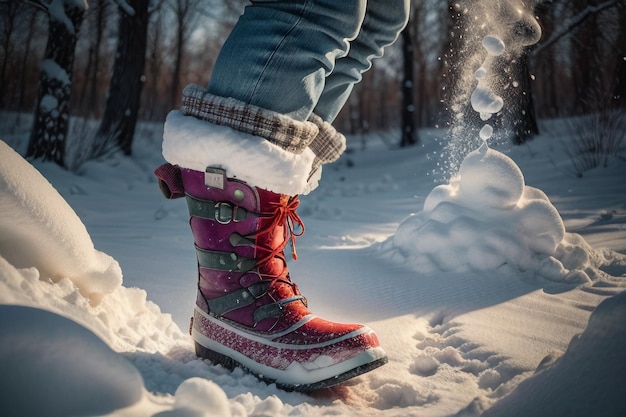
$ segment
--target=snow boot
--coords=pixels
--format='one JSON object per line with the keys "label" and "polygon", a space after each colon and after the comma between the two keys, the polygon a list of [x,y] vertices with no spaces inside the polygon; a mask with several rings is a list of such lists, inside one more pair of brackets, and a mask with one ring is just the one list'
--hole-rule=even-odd
{"label": "snow boot", "polygon": [[226,170],[210,167],[203,172],[166,164],[154,171],[167,198],[186,197],[198,260],[198,293],[190,330],[198,356],[231,369],[237,366],[244,368],[262,380],[287,390],[308,391],[329,387],[376,368],[388,361],[373,331],[364,325],[332,323],[313,315],[307,307],[307,301],[290,277],[284,249],[290,241],[295,259],[295,240],[305,229],[296,211],[298,198],[258,188],[238,179],[228,177]]}

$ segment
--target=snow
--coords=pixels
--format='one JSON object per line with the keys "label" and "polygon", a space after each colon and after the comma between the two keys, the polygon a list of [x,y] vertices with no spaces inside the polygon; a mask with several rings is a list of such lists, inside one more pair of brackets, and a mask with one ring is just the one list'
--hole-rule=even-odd
{"label": "snow", "polygon": [[482,43],[483,46],[490,56],[499,56],[503,54],[505,50],[505,44],[500,38],[496,36],[488,35],[483,38]]}
{"label": "snow", "polygon": [[[446,184],[435,187],[425,199],[423,210],[401,222],[388,248],[393,258],[399,253],[418,270],[425,272],[448,271],[491,271],[505,265],[556,281],[585,282],[590,280],[581,269],[580,262],[574,262],[575,271],[567,270],[556,257],[557,248],[565,238],[565,228],[557,211],[544,193],[536,188],[525,186],[523,175],[515,163],[508,156],[489,148],[485,142],[479,149],[471,153],[463,160],[459,173]],[[568,247],[560,247],[560,256],[571,258]]]}
{"label": "snow", "polygon": [[[6,146],[1,146],[2,241],[20,243],[20,252],[9,243],[0,245],[0,292],[2,335],[15,317],[40,317],[0,344],[2,351],[35,332],[40,341],[28,344],[39,351],[38,362],[28,350],[13,362],[26,372],[38,372],[63,393],[77,384],[69,372],[91,372],[111,395],[107,409],[85,409],[82,415],[133,416],[159,415],[357,415],[369,416],[507,415],[513,406],[540,414],[553,391],[559,401],[547,409],[571,411],[592,403],[605,415],[622,415],[625,400],[613,394],[626,363],[622,324],[612,318],[624,309],[624,288],[626,240],[623,197],[626,193],[624,162],[617,159],[579,179],[554,168],[569,162],[565,152],[543,136],[525,147],[509,149],[478,148],[465,159],[459,177],[437,186],[432,174],[442,147],[442,131],[423,131],[421,146],[400,151],[386,150],[383,140],[374,135],[348,155],[352,163],[341,160],[328,168],[318,190],[302,199],[301,211],[308,233],[298,241],[299,260],[291,265],[292,273],[316,313],[334,320],[363,322],[375,329],[390,358],[390,364],[335,389],[313,395],[283,392],[244,373],[211,366],[196,359],[186,330],[195,295],[195,259],[184,205],[162,199],[151,171],[160,162],[158,125],[152,133],[144,128],[132,159],[121,156],[86,164],[79,177],[50,164],[36,163],[43,176]],[[47,388],[24,383],[4,372],[0,384],[37,400],[27,403],[31,407],[88,407],[87,395],[52,394]],[[431,225],[428,240],[416,225],[418,219]],[[62,373],[50,364],[53,357],[66,363]],[[431,256],[435,246],[446,256],[418,262]],[[50,250],[56,254],[47,265],[40,258]],[[124,387],[128,397],[118,396],[111,385]],[[604,312],[590,316],[591,312],[600,304]],[[586,329],[589,336],[575,337]]]}
{"label": "snow", "polygon": [[479,132],[479,137],[484,141],[486,141],[493,136],[493,128],[490,124],[485,124],[481,129]]}
{"label": "snow", "polygon": [[40,110],[45,113],[49,113],[58,108],[58,99],[55,97],[51,95],[48,94],[43,97],[42,98],[39,105],[40,106]]}
{"label": "snow", "polygon": [[51,19],[55,20],[63,24],[67,28],[68,33],[73,34],[76,32],[73,24],[65,10],[74,9],[87,11],[88,5],[86,0],[48,0],[40,3],[46,8]]}
{"label": "snow", "polygon": [[[40,272],[54,281],[67,277],[86,295],[95,297],[109,293],[122,284],[122,275],[118,263],[109,256],[95,249],[87,231],[80,220],[59,194],[52,189],[46,193],[40,193],[41,189],[50,187],[48,183],[8,146],[3,141],[0,146],[3,157],[0,161],[0,188],[3,192],[3,198],[0,202],[0,210],[13,215],[0,218],[0,226],[4,232],[0,242],[0,251],[10,264],[20,267],[36,267]],[[48,233],[40,233],[44,229]]]}
{"label": "snow", "polygon": [[[0,388],[7,401],[3,401],[3,416],[41,415],[43,409],[46,416],[99,415],[132,405],[143,396],[143,382],[139,371],[127,360],[112,350],[92,332],[72,321],[45,310],[13,305],[0,305],[0,364],[3,374]],[[95,369],[93,363],[102,364]]]}
{"label": "snow", "polygon": [[[337,387],[308,395],[281,391],[237,369],[232,372],[197,359],[187,330],[196,295],[196,260],[184,202],[163,200],[152,172],[161,162],[162,126],[142,125],[135,141],[132,158],[118,155],[86,163],[76,175],[50,163],[28,162],[21,157],[28,137],[13,136],[0,143],[0,362],[0,402],[3,416],[70,415],[110,417],[169,416],[423,416],[623,416],[626,411],[626,321],[626,168],[622,159],[610,158],[607,166],[586,172],[582,178],[566,174],[572,162],[565,149],[544,135],[521,147],[485,143],[492,135],[486,123],[477,138],[456,135],[456,141],[481,144],[460,156],[460,168],[451,177],[440,178],[434,173],[446,171],[444,131],[422,130],[420,146],[390,151],[385,144],[400,137],[399,131],[348,139],[352,151],[327,168],[317,190],[301,198],[300,214],[307,226],[305,236],[298,239],[299,260],[290,264],[291,274],[316,314],[332,320],[366,323],[375,330],[389,357],[389,364]],[[505,46],[498,31],[482,45],[487,57],[475,74],[472,105],[485,121],[505,104],[490,88],[491,55]],[[570,144],[576,136],[556,120],[546,129]],[[499,2],[515,22],[521,17],[518,0]],[[202,129],[191,122],[183,139],[194,149],[211,152],[193,141],[193,133]],[[539,33],[531,27],[519,43],[524,44]],[[172,113],[169,127],[181,127],[181,116]],[[267,146],[251,138],[252,146]],[[507,40],[506,51],[517,48]]]}
{"label": "snow", "polygon": [[41,64],[41,71],[46,74],[49,79],[54,79],[59,81],[64,85],[69,85],[71,82],[69,76],[66,71],[59,66],[58,63],[51,59],[44,59]]}

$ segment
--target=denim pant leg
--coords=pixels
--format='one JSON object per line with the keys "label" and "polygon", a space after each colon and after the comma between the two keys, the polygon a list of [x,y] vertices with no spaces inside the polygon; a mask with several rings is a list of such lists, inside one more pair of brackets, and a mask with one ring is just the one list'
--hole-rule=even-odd
{"label": "denim pant leg", "polygon": [[322,94],[326,78],[334,69],[337,58],[345,56],[349,47],[349,40],[354,39],[359,31],[365,14],[366,0],[252,0],[238,21],[219,54],[207,90],[213,95],[232,98],[303,121],[308,119]]}
{"label": "denim pant leg", "polygon": [[368,0],[364,19],[361,30],[356,39],[350,42],[350,49],[348,55],[337,60],[334,71],[327,77],[324,88],[314,112],[325,121],[331,123],[335,118],[347,100],[354,85],[362,80],[362,74],[370,69],[372,59],[382,57],[384,48],[392,44],[407,23],[409,15],[410,0]]}

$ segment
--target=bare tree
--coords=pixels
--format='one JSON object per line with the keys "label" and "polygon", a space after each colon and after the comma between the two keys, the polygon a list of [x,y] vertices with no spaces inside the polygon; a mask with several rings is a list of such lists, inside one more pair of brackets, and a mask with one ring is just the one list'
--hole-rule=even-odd
{"label": "bare tree", "polygon": [[27,93],[27,84],[29,64],[29,60],[31,57],[31,52],[36,23],[40,13],[38,9],[31,11],[30,16],[27,22],[28,26],[26,32],[26,38],[23,43],[24,47],[20,64],[21,70],[19,73],[18,81],[17,102],[16,108],[18,112],[18,116],[16,120],[16,124],[20,124],[21,113],[23,109],[25,100]]}
{"label": "bare tree", "polygon": [[[618,84],[615,80],[619,75],[619,65],[623,65],[624,47],[623,38],[619,39],[624,27],[623,19],[625,6],[623,0],[579,0],[573,1],[555,0],[543,3],[540,15],[545,17],[544,25],[550,28],[545,37],[530,53],[531,66],[543,72],[538,75],[543,81],[538,99],[543,105],[538,106],[539,115],[557,115],[584,114],[596,111],[600,101],[604,100]],[[551,108],[559,110],[550,112]]]}
{"label": "bare tree", "polygon": [[161,52],[164,48],[164,23],[162,5],[164,0],[159,0],[154,6],[150,14],[151,18],[148,29],[146,73],[146,90],[144,96],[144,117],[151,120],[155,115],[156,109],[159,104],[158,98],[160,94],[159,87],[159,83],[165,58]]}
{"label": "bare tree", "polygon": [[201,0],[170,0],[169,4],[174,14],[175,23],[174,28],[175,32],[174,45],[174,57],[172,77],[172,82],[170,90],[170,103],[171,107],[177,107],[180,90],[180,82],[185,48],[195,24],[195,21],[199,15],[198,8]]}
{"label": "bare tree", "polygon": [[105,111],[94,141],[95,148],[92,156],[97,157],[119,148],[127,155],[131,155],[133,137],[135,132],[140,102],[140,98],[145,76],[144,74],[149,14],[148,7],[151,0],[118,0],[119,11],[120,15],[118,39],[116,55]]}
{"label": "bare tree", "polygon": [[100,78],[102,62],[102,49],[105,38],[110,0],[91,0],[90,10],[92,15],[87,17],[91,19],[93,26],[89,32],[90,38],[87,53],[87,64],[85,68],[85,80],[83,88],[81,92],[79,101],[84,115],[98,117],[100,112],[99,106],[100,88]]}
{"label": "bare tree", "polygon": [[18,11],[20,6],[20,2],[16,0],[6,0],[1,2],[0,3],[0,10],[2,10],[1,31],[0,46],[2,54],[2,62],[0,66],[0,108],[4,108],[9,84],[7,77],[7,72],[8,66],[11,61],[11,56],[13,53],[13,44],[12,39],[15,35],[16,31],[17,19]]}
{"label": "bare tree", "polygon": [[418,142],[416,134],[415,121],[414,86],[414,57],[411,30],[413,22],[410,20],[408,24],[401,34],[402,41],[403,61],[403,67],[402,96],[403,100],[401,137],[400,146],[408,146],[416,144]]}
{"label": "bare tree", "polygon": [[626,23],[626,5],[623,3],[618,11],[618,21],[622,22],[619,28],[619,32],[615,42],[615,68],[613,72],[613,77],[612,100],[611,105],[616,108],[626,108],[626,59],[623,58],[626,56]]}
{"label": "bare tree", "polygon": [[77,0],[62,0],[62,8],[57,7],[59,2],[51,0],[29,0],[34,4],[48,13],[49,21],[49,32],[47,45],[41,68],[38,97],[33,126],[26,156],[51,160],[61,166],[65,166],[64,159],[65,145],[69,124],[70,102],[75,47],[79,30],[87,5],[85,1]]}

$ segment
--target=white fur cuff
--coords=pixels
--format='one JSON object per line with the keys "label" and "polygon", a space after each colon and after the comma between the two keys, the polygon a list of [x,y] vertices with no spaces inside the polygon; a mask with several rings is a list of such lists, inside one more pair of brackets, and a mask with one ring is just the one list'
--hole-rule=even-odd
{"label": "white fur cuff", "polygon": [[164,127],[163,154],[166,161],[172,164],[199,171],[205,171],[208,166],[225,169],[228,177],[240,179],[251,185],[277,193],[289,195],[305,194],[316,188],[319,174],[310,180],[309,178],[315,154],[308,148],[298,155],[285,150],[260,137],[237,131],[229,127],[215,124],[200,120],[192,116],[186,116],[176,109],[168,114]]}

